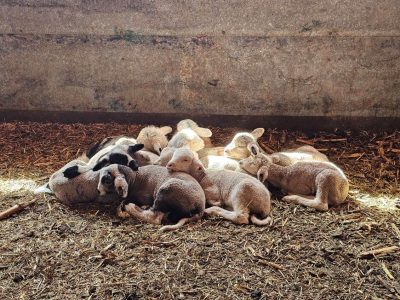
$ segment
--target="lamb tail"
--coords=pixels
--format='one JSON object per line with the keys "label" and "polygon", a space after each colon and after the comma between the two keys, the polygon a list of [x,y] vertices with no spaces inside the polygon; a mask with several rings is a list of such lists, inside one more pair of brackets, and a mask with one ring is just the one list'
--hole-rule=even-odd
{"label": "lamb tail", "polygon": [[50,188],[49,183],[47,183],[39,187],[34,190],[34,194],[39,194],[43,193],[54,194],[52,190]]}
{"label": "lamb tail", "polygon": [[162,232],[175,230],[181,227],[187,223],[192,222],[196,222],[201,219],[202,215],[203,214],[197,214],[189,218],[183,218],[173,225],[166,225],[160,228],[159,230]]}
{"label": "lamb tail", "polygon": [[269,215],[267,218],[263,219],[258,219],[255,215],[251,215],[250,219],[253,224],[260,226],[271,225],[272,223],[272,219]]}

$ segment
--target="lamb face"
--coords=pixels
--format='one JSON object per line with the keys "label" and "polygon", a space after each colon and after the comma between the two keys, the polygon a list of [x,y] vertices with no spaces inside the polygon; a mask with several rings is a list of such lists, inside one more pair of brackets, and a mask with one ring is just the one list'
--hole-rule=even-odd
{"label": "lamb face", "polygon": [[168,126],[160,127],[151,126],[147,126],[141,130],[137,138],[137,142],[143,144],[145,149],[160,155],[161,151],[167,146],[168,142],[166,135],[172,132],[172,128]]}
{"label": "lamb face", "polygon": [[98,187],[97,188],[101,196],[112,193],[116,192],[119,197],[126,198],[128,195],[128,184],[126,180],[124,175],[118,171],[118,165],[114,164],[104,168],[100,171]]}
{"label": "lamb face", "polygon": [[242,159],[247,158],[250,154],[248,148],[249,143],[257,143],[257,139],[262,136],[264,132],[264,128],[258,128],[249,133],[245,132],[241,132],[236,134],[233,139],[224,149],[225,155],[231,158],[236,159]]}
{"label": "lamb face", "polygon": [[261,153],[258,147],[255,143],[250,143],[248,146],[248,150],[251,155],[248,157],[239,161],[239,166],[244,170],[250,174],[255,175],[257,175],[258,170],[263,166],[265,166],[269,165],[273,163],[273,161],[272,157]]}
{"label": "lamb face", "polygon": [[184,172],[190,174],[196,174],[200,172],[204,172],[204,167],[201,162],[197,159],[192,151],[188,149],[184,148],[179,148],[175,150],[171,159],[167,164],[167,169],[171,172]]}

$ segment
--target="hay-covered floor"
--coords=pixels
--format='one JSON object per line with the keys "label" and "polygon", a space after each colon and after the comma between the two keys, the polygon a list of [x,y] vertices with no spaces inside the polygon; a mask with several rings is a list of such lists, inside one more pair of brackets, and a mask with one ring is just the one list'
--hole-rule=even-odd
{"label": "hay-covered floor", "polygon": [[[71,209],[58,203],[50,196],[34,196],[31,191],[35,183],[44,183],[47,176],[68,161],[78,156],[93,142],[114,134],[136,135],[142,126],[109,124],[81,125],[22,123],[2,123],[0,129],[0,210],[37,197],[37,202],[18,215],[0,222],[0,299],[325,299],[400,299],[400,250],[373,256],[363,255],[363,252],[384,247],[400,246],[400,213],[392,201],[399,196],[400,132],[378,134],[369,132],[353,133],[340,131],[335,134],[319,133],[308,135],[302,133],[267,130],[260,143],[267,149],[279,150],[294,144],[311,144],[325,153],[345,171],[352,183],[349,203],[325,213],[273,200],[274,225],[270,227],[238,226],[219,219],[206,219],[175,232],[159,233],[156,226],[140,223],[133,220],[120,221],[113,216],[113,208],[94,207]],[[210,128],[214,131],[214,143],[219,146],[228,141],[237,129]]]}

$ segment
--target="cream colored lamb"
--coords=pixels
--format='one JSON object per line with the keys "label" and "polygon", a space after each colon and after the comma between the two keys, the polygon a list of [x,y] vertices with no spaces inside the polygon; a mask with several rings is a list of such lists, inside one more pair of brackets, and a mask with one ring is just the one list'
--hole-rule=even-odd
{"label": "cream colored lamb", "polygon": [[[200,159],[205,168],[210,169],[215,169],[220,170],[224,169],[236,171],[240,169],[238,161],[222,156],[208,155]],[[154,164],[163,166],[167,166],[168,162],[171,160],[174,153],[178,148],[171,147],[167,147],[163,149],[158,160]],[[193,155],[198,159],[199,157],[197,153],[193,151]],[[184,147],[187,149],[189,148]]]}
{"label": "cream colored lamb", "polygon": [[[233,139],[224,149],[225,155],[231,158],[239,160],[249,157],[253,150],[249,145],[255,144],[261,153],[266,153],[262,151],[258,144],[257,139],[261,137],[264,132],[264,128],[258,128],[249,133],[245,132],[241,132],[236,134]],[[299,161],[324,161],[328,162],[329,160],[326,156],[313,147],[308,145],[292,149],[290,149],[285,151],[273,153],[272,156],[275,162],[280,165],[287,166],[295,163]]]}
{"label": "cream colored lamb", "polygon": [[[311,161],[330,162],[326,155],[323,154],[313,147],[308,145],[305,146],[302,146],[294,149],[290,149],[285,151],[279,152],[274,153],[270,155],[276,164],[283,166],[288,166],[300,161]],[[256,150],[253,150],[250,145],[250,152],[254,154]],[[262,152],[259,149],[258,151]]]}
{"label": "cream colored lamb", "polygon": [[186,147],[197,153],[201,157],[209,155],[223,155],[223,147],[212,147],[210,138],[212,134],[211,130],[198,126],[198,124],[193,121],[189,119],[180,121],[177,125],[177,132],[172,138],[168,144],[168,146],[176,148]]}
{"label": "cream colored lamb", "polygon": [[[132,216],[149,223],[156,224],[162,224],[168,222],[177,224],[161,227],[162,231],[176,229],[189,222],[194,222],[200,219],[204,213],[205,205],[205,195],[200,185],[194,178],[183,172],[171,173],[164,167],[151,165],[142,167],[136,172],[126,166],[118,165],[111,165],[102,169],[99,182],[98,189],[101,195],[106,195],[111,192],[109,188],[111,180],[114,184],[112,189],[123,198],[133,202],[126,205],[121,206],[118,213],[121,217],[127,217]],[[145,210],[139,206],[151,206]]]}
{"label": "cream colored lamb", "polygon": [[204,141],[196,132],[189,128],[185,128],[175,134],[171,139],[168,144],[168,148],[169,147],[177,148],[186,147],[196,152],[204,148],[205,144],[204,145]]}
{"label": "cream colored lamb", "polygon": [[294,164],[287,166],[281,166],[275,163],[272,157],[260,153],[256,147],[257,152],[249,157],[240,161],[240,167],[251,174],[257,174],[260,181],[264,182],[266,181],[292,195],[283,197],[284,201],[295,203],[314,208],[321,211],[326,211],[329,207],[343,203],[348,195],[349,185],[347,178],[339,168],[330,162],[300,161]]}
{"label": "cream colored lamb", "polygon": [[[156,165],[165,166],[163,167],[167,166],[168,162],[171,160],[174,153],[178,148],[174,147],[172,147],[166,146],[162,151],[159,157],[154,163]],[[193,152],[194,156],[197,158],[198,158],[198,154],[195,152]],[[189,149],[186,147],[182,147],[187,149]]]}
{"label": "cream colored lamb", "polygon": [[248,147],[249,144],[257,143],[258,138],[262,136],[264,132],[264,128],[255,128],[251,133],[243,132],[237,133],[229,144],[224,147],[225,156],[235,159],[239,160],[245,158],[247,158],[250,154]]}
{"label": "cream colored lamb", "polygon": [[201,158],[200,160],[206,169],[211,169],[222,170],[224,169],[228,170],[237,171],[240,169],[239,163],[238,161],[224,156],[208,155],[206,156]]}
{"label": "cream colored lamb", "polygon": [[168,142],[166,135],[172,132],[172,128],[168,126],[160,127],[151,126],[147,126],[141,130],[137,138],[137,143],[144,144],[144,149],[157,154],[160,155],[161,151],[167,146]]}
{"label": "cream colored lamb", "polygon": [[248,224],[251,219],[252,224],[261,225],[268,225],[272,219],[268,216],[270,212],[270,193],[262,183],[249,175],[228,170],[206,170],[199,160],[195,158],[192,152],[188,149],[180,148],[175,151],[171,160],[166,167],[172,172],[185,172],[193,176],[199,182],[205,193],[207,201],[210,205],[215,205],[204,210],[206,214],[214,216],[220,216],[237,224]]}

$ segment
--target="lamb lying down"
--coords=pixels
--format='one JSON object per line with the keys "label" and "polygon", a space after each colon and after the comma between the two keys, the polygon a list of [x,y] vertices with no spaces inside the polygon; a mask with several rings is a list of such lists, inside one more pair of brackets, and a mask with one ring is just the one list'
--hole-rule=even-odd
{"label": "lamb lying down", "polygon": [[262,136],[264,132],[264,128],[255,128],[251,133],[245,132],[240,132],[235,135],[232,140],[229,144],[225,146],[224,151],[226,156],[238,160],[242,159],[247,158],[250,154],[248,147],[248,145],[253,143],[257,144],[257,140]]}
{"label": "lamb lying down", "polygon": [[[51,176],[49,182],[40,187],[35,190],[35,194],[44,193],[56,193],[51,187],[51,185],[56,186],[59,192],[63,189],[67,189],[75,186],[75,181],[72,183],[68,181],[88,172],[90,172],[84,176],[80,177],[76,184],[79,185],[84,183],[87,175],[90,180],[92,173],[97,171],[106,166],[112,164],[121,164],[129,166],[136,171],[140,165],[141,166],[149,163],[145,159],[140,150],[143,148],[143,144],[137,144],[133,145],[120,145],[108,146],[112,148],[98,158],[98,162],[94,161],[93,163],[81,161],[80,159],[73,160],[56,172]],[[75,202],[80,200],[69,200],[66,202]],[[60,202],[64,202],[62,198]]]}
{"label": "lamb lying down", "polygon": [[58,201],[67,205],[73,205],[81,203],[97,202],[101,203],[105,202],[108,203],[117,202],[120,198],[114,194],[109,194],[102,196],[100,196],[97,188],[100,177],[100,171],[94,171],[90,169],[83,173],[76,176],[71,177],[69,173],[74,171],[78,166],[86,166],[85,162],[79,160],[75,160],[70,162],[50,177],[48,185],[50,189],[55,195]]}
{"label": "lamb lying down", "polygon": [[266,181],[290,194],[295,194],[283,197],[284,201],[295,203],[314,208],[321,211],[327,211],[329,206],[337,205],[343,203],[348,195],[349,187],[349,183],[343,172],[331,162],[298,162],[289,166],[281,166],[273,162],[272,158],[259,152],[256,147],[257,153],[241,161],[239,166],[251,174],[257,174],[260,181],[264,182]]}
{"label": "lamb lying down", "polygon": [[224,156],[208,155],[206,156],[201,158],[200,160],[206,169],[214,169],[221,170],[223,169],[235,171],[239,171],[240,167],[238,161],[232,159]]}
{"label": "lamb lying down", "polygon": [[[303,146],[297,148],[271,154],[271,156],[276,164],[283,166],[288,166],[300,161],[314,161],[329,162],[327,156],[320,152],[312,146],[307,145]],[[250,149],[254,155],[255,151],[256,150]],[[257,151],[260,152],[260,150]]]}
{"label": "lamb lying down", "polygon": [[144,151],[157,154],[159,155],[163,148],[167,146],[168,142],[166,135],[172,132],[172,128],[168,126],[160,127],[151,126],[147,126],[142,129],[139,133],[137,139],[121,135],[122,136],[115,136],[107,137],[100,142],[97,143],[88,149],[85,156],[80,159],[86,162],[89,161],[98,160],[94,157],[108,152],[104,149],[110,149],[110,146],[121,145],[126,145],[135,144],[139,143],[144,145]]}
{"label": "lamb lying down", "polygon": [[[208,155],[200,159],[205,168],[210,169],[215,169],[220,170],[224,169],[236,171],[240,169],[238,161],[229,158],[224,156]],[[172,159],[174,152],[179,148],[171,147],[167,147],[163,149],[158,160],[154,164],[163,166],[167,166],[168,162]],[[196,152],[192,152],[195,158],[198,159],[198,155]]]}
{"label": "lamb lying down", "polygon": [[[145,165],[149,164],[143,160],[142,154],[138,154],[143,147],[143,144],[139,144],[129,145],[120,144],[118,145],[111,145],[107,152],[101,156],[97,158],[97,161],[91,161],[94,157],[87,163],[79,163],[66,169],[63,173],[67,178],[71,179],[77,176],[90,170],[97,171],[106,166],[113,164],[119,164],[126,165],[133,169],[133,170],[137,170],[139,166]],[[139,158],[140,163],[139,165],[135,158]],[[101,153],[104,149],[98,153]]]}
{"label": "lamb lying down", "polygon": [[[264,153],[260,148],[257,142],[258,138],[262,136],[264,132],[264,128],[256,128],[251,133],[245,132],[241,132],[236,134],[232,140],[224,149],[225,155],[231,158],[238,159],[244,159],[250,156],[252,152],[254,155],[254,150],[249,146],[254,144],[259,150],[257,151]],[[297,148],[271,154],[272,158],[273,158],[275,163],[283,166],[287,166],[295,163],[299,161],[324,161],[328,162],[329,160],[326,156],[313,147],[308,145],[306,145]]]}
{"label": "lamb lying down", "polygon": [[[195,158],[192,152],[188,149],[180,148],[175,151],[171,160],[166,167],[172,172],[185,172],[193,176],[199,182],[205,193],[208,204],[213,205],[205,210],[206,215],[220,216],[237,224],[248,224],[250,220],[254,225],[268,225],[272,219],[268,216],[270,212],[270,193],[263,184],[256,179],[246,174],[227,170],[206,170],[199,160]],[[219,207],[220,205],[225,208]]]}
{"label": "lamb lying down", "polygon": [[[177,229],[187,223],[198,221],[202,217],[205,207],[205,195],[200,185],[194,178],[187,174],[180,172],[171,174],[165,167],[151,165],[142,167],[136,172],[125,166],[117,165],[111,165],[102,169],[98,188],[102,196],[110,192],[109,187],[110,178],[114,180],[114,186],[113,190],[123,198],[133,202],[126,205],[121,206],[118,213],[120,217],[127,217],[132,216],[146,222],[154,224],[175,223],[177,224],[163,226],[160,230],[164,231]],[[139,206],[151,206],[150,209],[143,210]]]}

